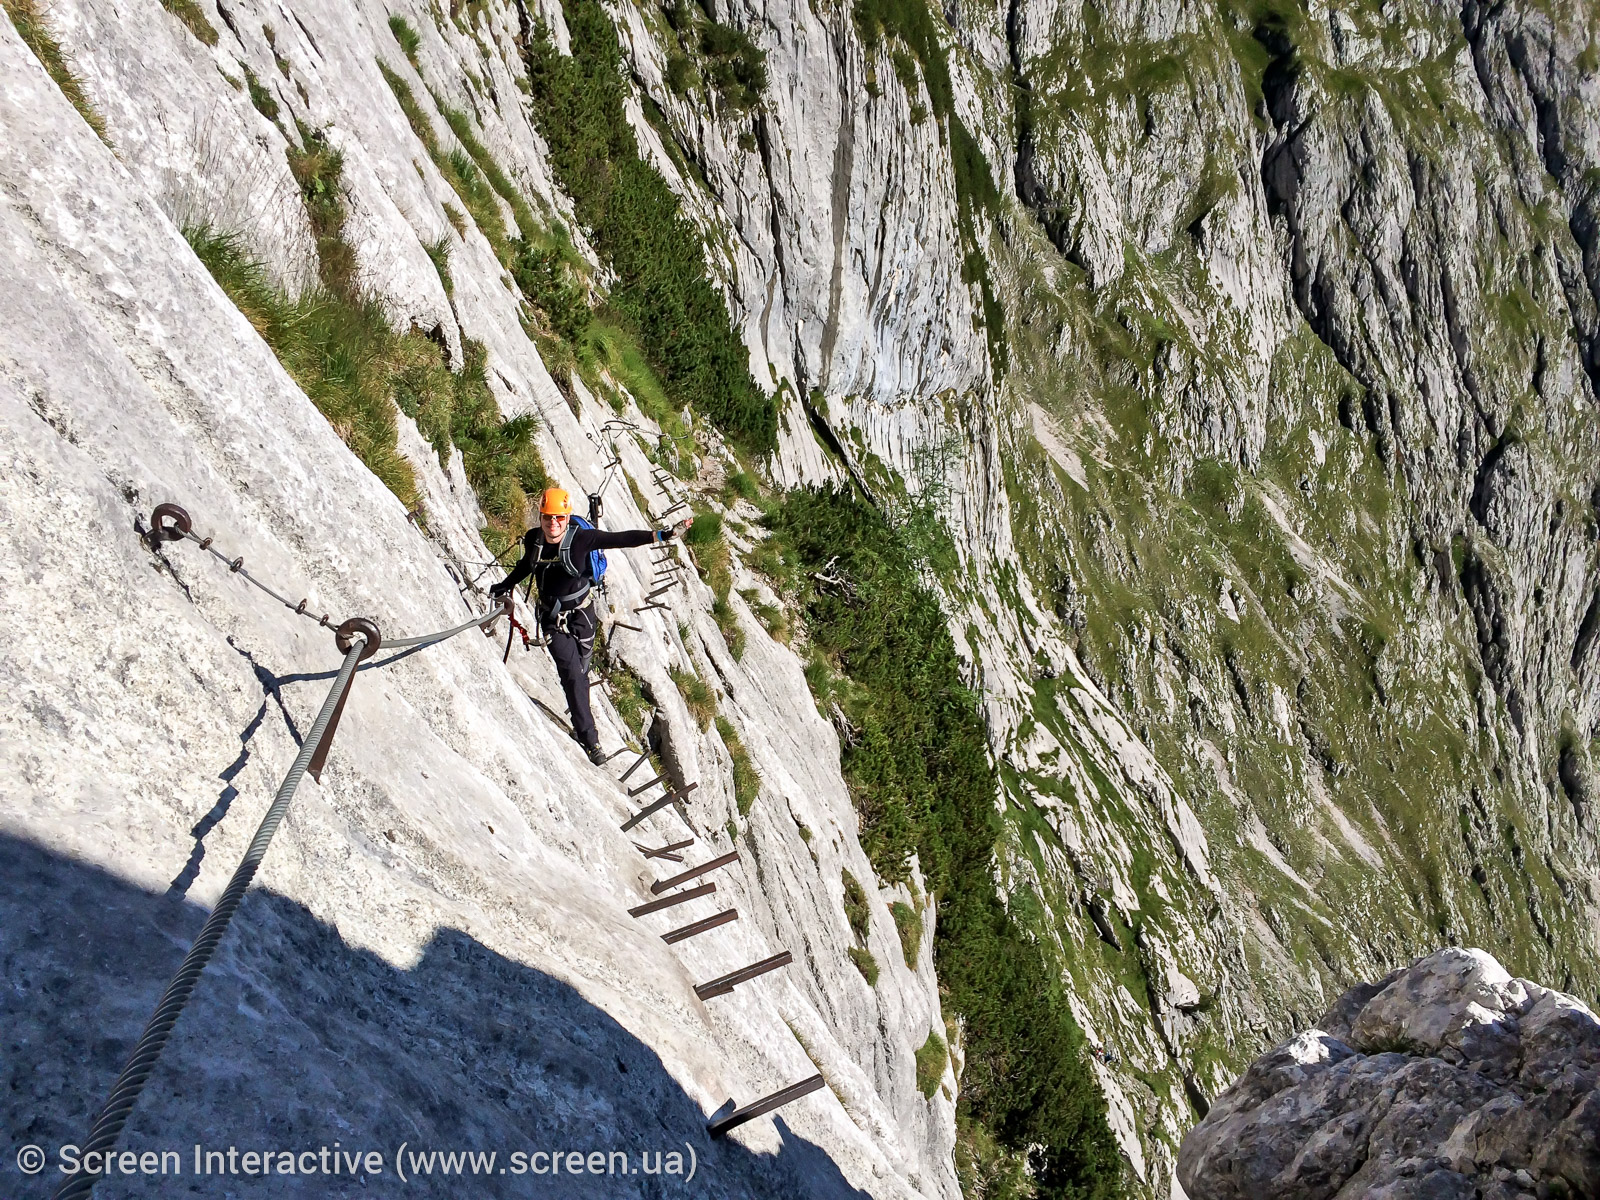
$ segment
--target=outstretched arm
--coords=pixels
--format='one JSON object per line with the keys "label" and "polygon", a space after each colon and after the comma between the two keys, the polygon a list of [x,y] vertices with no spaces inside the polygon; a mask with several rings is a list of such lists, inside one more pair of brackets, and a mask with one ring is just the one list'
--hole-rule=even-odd
{"label": "outstretched arm", "polygon": [[[645,529],[620,531],[578,530],[573,536],[572,550],[577,553],[586,553],[592,550],[631,548],[670,541],[678,531],[677,526],[664,529],[652,530]],[[682,525],[686,527],[692,522],[686,521]]]}

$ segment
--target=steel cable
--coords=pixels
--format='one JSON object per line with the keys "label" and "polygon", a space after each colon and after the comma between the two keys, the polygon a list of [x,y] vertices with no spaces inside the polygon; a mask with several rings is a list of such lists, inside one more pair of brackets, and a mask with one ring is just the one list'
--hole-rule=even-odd
{"label": "steel cable", "polygon": [[[358,662],[368,652],[363,635],[356,635],[318,715],[238,867],[167,988],[90,1131],[83,1153],[105,1155],[115,1146],[179,1018],[245,894],[333,717],[351,682]],[[54,1194],[54,1200],[79,1200],[90,1195],[99,1175],[79,1171],[66,1180]]]}
{"label": "steel cable", "polygon": [[[170,540],[190,540],[228,566],[230,570],[292,611],[323,627],[334,628],[327,613],[318,618],[307,611],[308,600],[303,600],[297,605],[244,569],[242,556],[231,560],[213,546],[213,537],[203,538],[193,532],[186,512],[174,505],[165,504],[158,507],[152,516],[151,545]],[[409,638],[384,640],[375,649],[399,649],[427,645],[444,640],[468,629],[490,623],[505,613],[504,607],[495,607],[482,616],[441,631]],[[167,518],[173,519],[172,526],[165,523]]]}

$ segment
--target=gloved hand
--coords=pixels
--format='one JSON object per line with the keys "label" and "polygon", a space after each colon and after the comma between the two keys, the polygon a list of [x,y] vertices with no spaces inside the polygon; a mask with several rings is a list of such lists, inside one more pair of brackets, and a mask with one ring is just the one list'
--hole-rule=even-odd
{"label": "gloved hand", "polygon": [[693,523],[693,516],[675,525],[657,530],[658,541],[662,543],[670,541],[682,532],[687,530]]}
{"label": "gloved hand", "polygon": [[511,589],[503,582],[491,586],[488,590],[488,595],[491,601],[497,602],[503,599]]}

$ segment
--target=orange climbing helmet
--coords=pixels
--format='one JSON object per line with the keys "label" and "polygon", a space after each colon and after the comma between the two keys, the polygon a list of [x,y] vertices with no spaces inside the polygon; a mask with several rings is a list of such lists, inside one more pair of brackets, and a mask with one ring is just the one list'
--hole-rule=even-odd
{"label": "orange climbing helmet", "polygon": [[540,509],[541,515],[551,515],[570,516],[573,511],[572,499],[570,493],[564,489],[557,487],[551,487],[544,491],[541,498]]}

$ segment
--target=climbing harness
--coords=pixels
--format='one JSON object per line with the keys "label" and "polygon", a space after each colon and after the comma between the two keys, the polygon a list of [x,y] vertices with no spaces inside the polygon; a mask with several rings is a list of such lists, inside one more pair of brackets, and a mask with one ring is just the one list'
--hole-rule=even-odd
{"label": "climbing harness", "polygon": [[[344,656],[334,681],[311,728],[235,872],[164,993],[91,1129],[83,1148],[85,1161],[95,1154],[103,1160],[117,1142],[180,1017],[250,885],[306,773],[318,781],[359,664],[380,650],[429,646],[511,614],[509,598],[505,606],[446,630],[408,638],[384,640],[375,622],[359,617],[344,621],[335,628],[335,645]],[[297,606],[243,570],[243,557],[230,561],[213,548],[211,539],[194,536],[189,515],[176,504],[162,504],[154,510],[146,540],[153,550],[168,541],[193,540],[261,590],[298,614],[308,616],[304,599]],[[100,1174],[78,1171],[65,1180],[54,1194],[54,1200],[79,1200],[90,1195]],[[331,626],[324,614],[316,623]]]}

